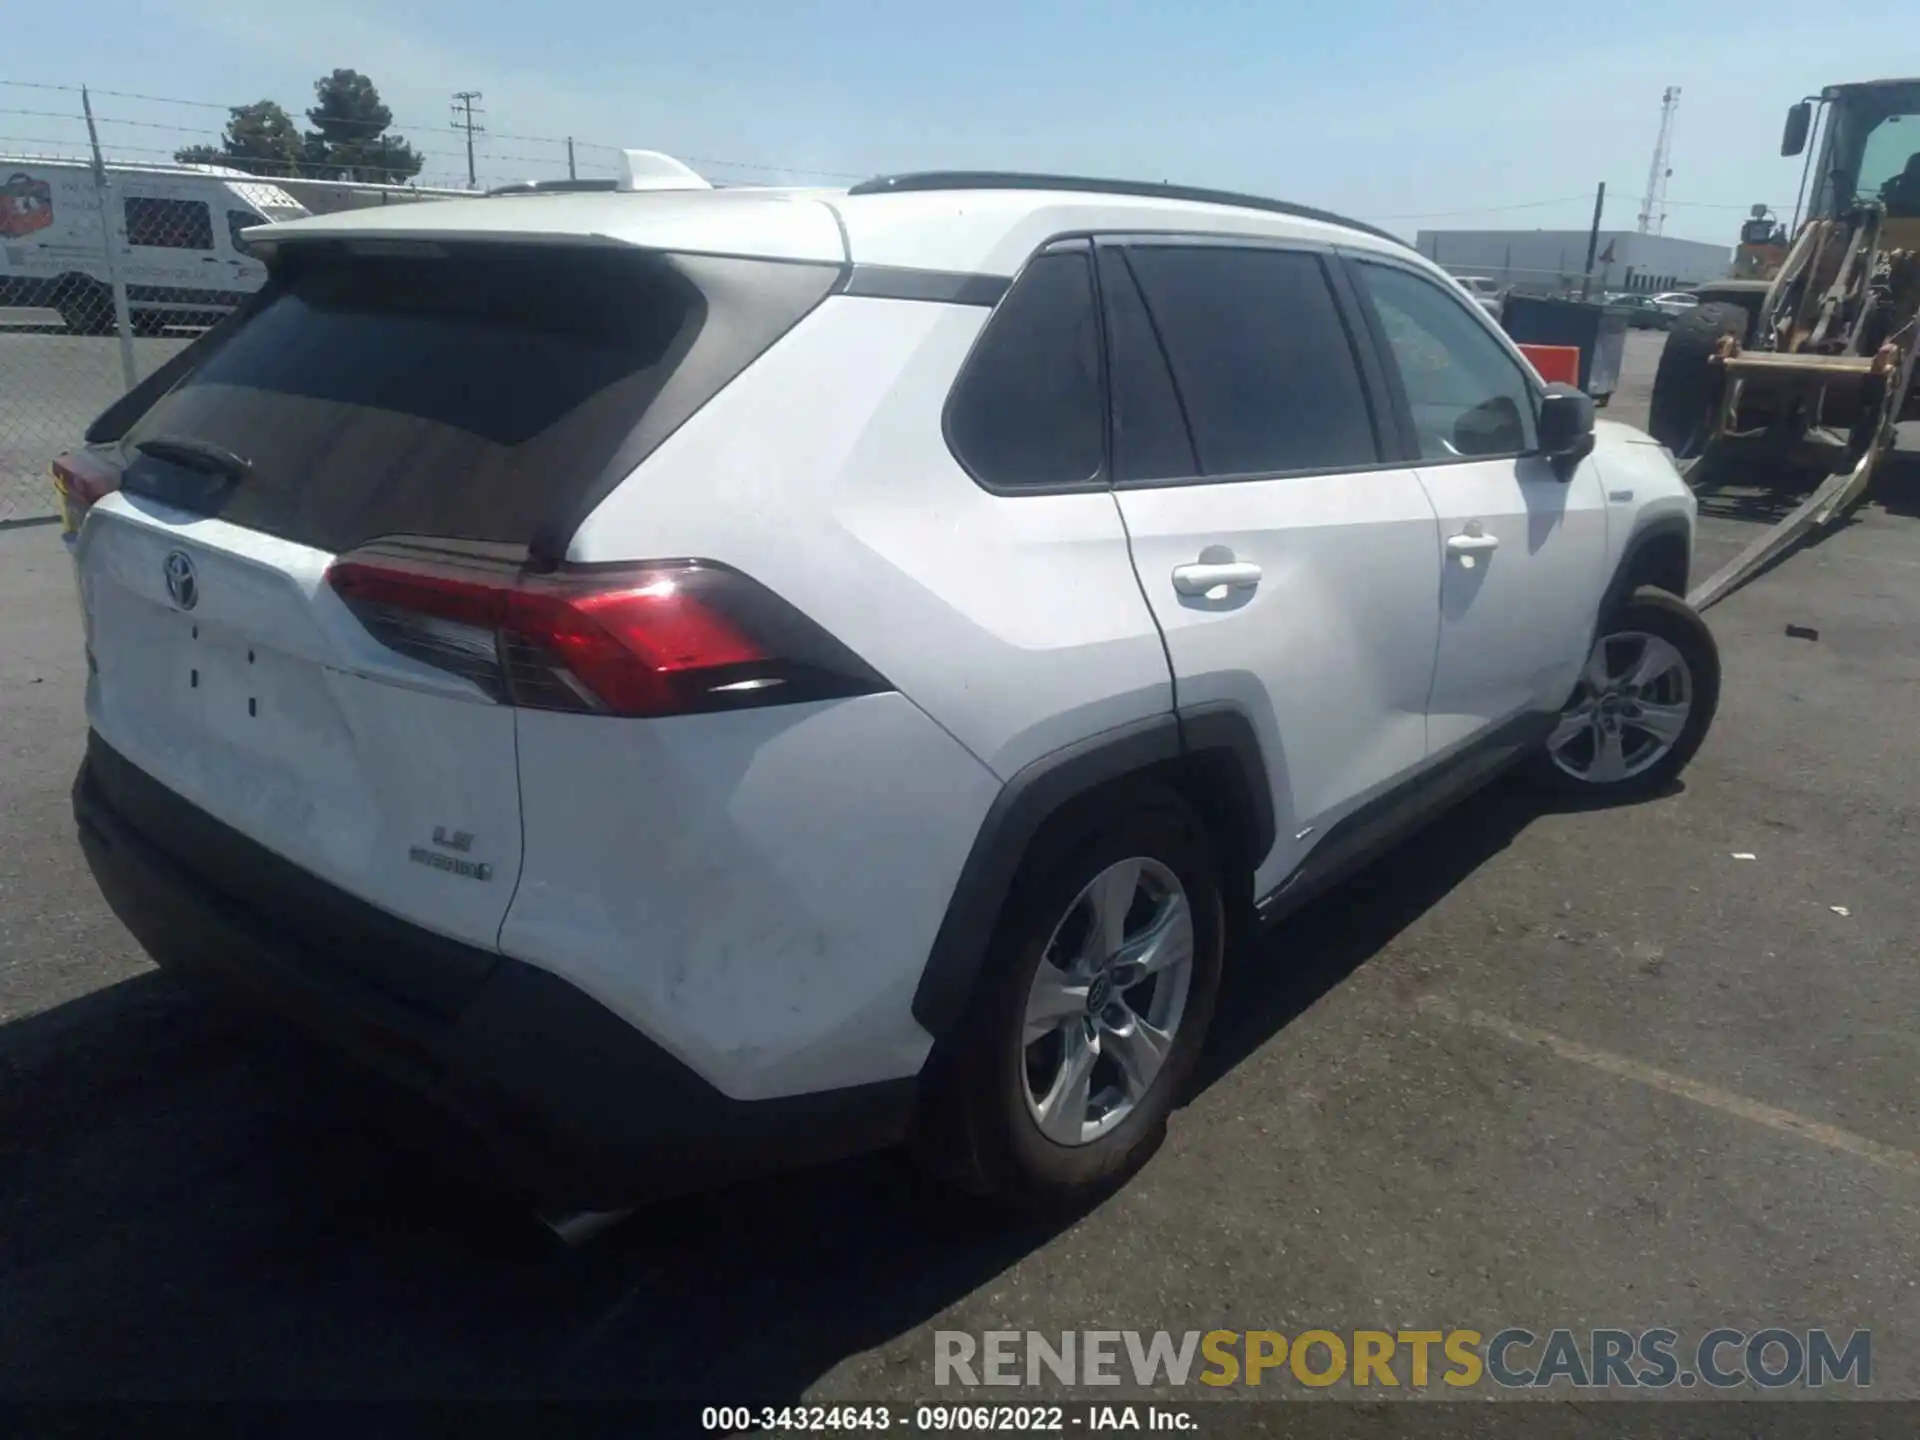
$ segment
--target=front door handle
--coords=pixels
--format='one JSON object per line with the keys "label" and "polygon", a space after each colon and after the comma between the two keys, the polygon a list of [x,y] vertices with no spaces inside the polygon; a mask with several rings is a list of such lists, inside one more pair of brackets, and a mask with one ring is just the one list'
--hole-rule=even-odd
{"label": "front door handle", "polygon": [[1177,566],[1172,572],[1173,585],[1177,592],[1186,596],[1204,596],[1221,586],[1231,590],[1255,588],[1262,577],[1262,569],[1257,563],[1241,562],[1194,563]]}
{"label": "front door handle", "polygon": [[1498,548],[1498,536],[1472,532],[1450,536],[1445,543],[1449,552],[1456,555],[1469,556],[1492,552]]}

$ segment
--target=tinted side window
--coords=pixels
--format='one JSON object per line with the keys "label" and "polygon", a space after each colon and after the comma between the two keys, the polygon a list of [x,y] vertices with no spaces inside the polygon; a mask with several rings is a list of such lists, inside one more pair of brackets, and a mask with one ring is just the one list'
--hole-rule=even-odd
{"label": "tinted side window", "polygon": [[1534,389],[1517,364],[1462,302],[1432,281],[1396,267],[1362,263],[1357,266],[1363,288],[1378,314],[1412,414],[1422,459],[1436,459],[1523,454],[1536,448]]}
{"label": "tinted side window", "polygon": [[130,196],[123,201],[128,242],[131,246],[211,250],[215,247],[210,209],[205,202]]}
{"label": "tinted side window", "polygon": [[1115,481],[1164,479],[1193,476],[1199,472],[1188,429],[1160,341],[1121,251],[1105,247],[1098,252],[1102,298],[1106,307],[1112,420],[1112,471]]}
{"label": "tinted side window", "polygon": [[976,477],[994,486],[1042,486],[1083,482],[1099,474],[1104,451],[1098,337],[1089,260],[1084,251],[1042,255],[1029,264],[996,309],[966,365],[948,411],[948,435],[955,452]]}
{"label": "tinted side window", "polygon": [[1203,473],[1213,476],[1340,468],[1370,464],[1380,457],[1350,341],[1317,256],[1298,252],[1220,247],[1142,246],[1129,251],[1129,259],[1172,367]]}

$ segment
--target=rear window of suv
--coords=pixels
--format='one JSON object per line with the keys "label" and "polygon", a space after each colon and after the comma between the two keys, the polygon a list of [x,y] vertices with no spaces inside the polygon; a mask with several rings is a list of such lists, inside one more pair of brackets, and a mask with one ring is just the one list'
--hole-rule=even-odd
{"label": "rear window of suv", "polygon": [[[269,534],[337,553],[385,535],[417,535],[521,545],[554,528],[569,531],[625,473],[824,297],[839,274],[834,267],[584,246],[426,245],[407,241],[287,246],[258,308],[127,431],[128,446],[166,437],[219,448],[248,463],[236,480],[194,488],[194,508]],[[142,456],[128,467],[126,488],[171,497],[163,475],[175,462]]]}

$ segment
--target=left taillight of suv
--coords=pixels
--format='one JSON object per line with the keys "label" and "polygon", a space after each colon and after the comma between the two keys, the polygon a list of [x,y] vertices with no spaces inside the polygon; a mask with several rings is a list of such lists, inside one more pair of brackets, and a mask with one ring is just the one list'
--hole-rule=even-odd
{"label": "left taillight of suv", "polygon": [[97,501],[119,486],[119,467],[91,448],[83,448],[61,455],[52,462],[50,474],[62,522],[63,538],[70,548],[76,540],[87,512]]}

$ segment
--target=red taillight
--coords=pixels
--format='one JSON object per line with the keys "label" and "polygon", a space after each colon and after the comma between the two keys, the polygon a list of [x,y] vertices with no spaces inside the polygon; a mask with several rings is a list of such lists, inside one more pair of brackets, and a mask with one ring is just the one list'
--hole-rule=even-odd
{"label": "red taillight", "polygon": [[467,677],[496,700],[530,708],[590,711],[632,717],[659,716],[860,694],[886,688],[886,682],[832,637],[748,577],[710,562],[687,561],[535,574],[454,552],[356,553],[332,564],[326,581],[374,637],[403,655]]}
{"label": "red taillight", "polygon": [[66,517],[76,531],[88,508],[119,486],[118,470],[81,450],[60,456],[52,462],[51,471],[56,492],[64,499]]}

